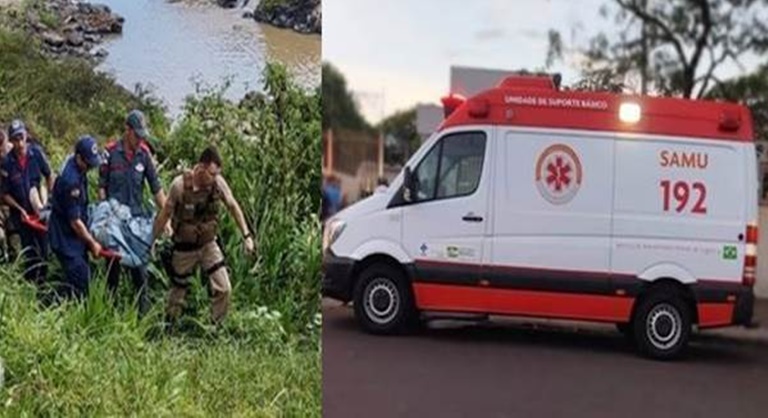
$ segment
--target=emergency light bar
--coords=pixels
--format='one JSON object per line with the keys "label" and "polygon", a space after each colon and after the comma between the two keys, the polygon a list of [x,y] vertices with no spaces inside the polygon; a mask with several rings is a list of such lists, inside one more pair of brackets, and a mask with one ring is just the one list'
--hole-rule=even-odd
{"label": "emergency light bar", "polygon": [[451,93],[451,94],[441,99],[443,105],[444,111],[444,118],[448,118],[455,110],[463,104],[467,100],[462,96],[457,94]]}
{"label": "emergency light bar", "polygon": [[635,103],[628,102],[620,104],[619,113],[619,118],[621,122],[628,123],[636,123],[640,121],[641,117],[641,108],[639,104]]}

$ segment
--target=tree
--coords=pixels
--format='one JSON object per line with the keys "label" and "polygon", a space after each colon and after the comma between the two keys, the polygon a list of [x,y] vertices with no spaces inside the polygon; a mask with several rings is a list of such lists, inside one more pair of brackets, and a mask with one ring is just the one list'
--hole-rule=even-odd
{"label": "tree", "polygon": [[752,113],[755,129],[755,139],[759,141],[768,141],[768,63],[759,69],[754,73],[720,83],[708,92],[705,98],[712,99],[720,99],[730,101],[739,102],[749,107]]}
{"label": "tree", "polygon": [[401,163],[420,146],[421,139],[417,131],[416,124],[416,107],[406,110],[397,112],[381,121],[376,128],[386,137],[392,137],[396,139],[397,145],[388,147],[386,155],[389,163]]}
{"label": "tree", "polygon": [[322,68],[322,86],[321,84],[323,107],[323,112],[322,119],[323,129],[337,129],[342,128],[346,129],[371,131],[371,127],[365,120],[359,111],[356,104],[347,88],[346,81],[343,75],[331,63],[323,63]]}
{"label": "tree", "polygon": [[[586,79],[605,79],[607,74],[623,80],[630,77],[639,77],[643,87],[650,83],[657,92],[666,95],[680,95],[686,98],[702,98],[712,85],[721,82],[714,73],[724,64],[731,62],[741,65],[738,59],[746,54],[760,54],[768,51],[768,0],[611,0],[611,6],[601,7],[601,13],[605,18],[612,14],[616,23],[621,29],[618,35],[611,38],[603,32],[591,39],[589,47],[582,51],[587,59],[583,71]],[[557,56],[561,55],[562,47],[559,37],[550,36],[550,50]]]}

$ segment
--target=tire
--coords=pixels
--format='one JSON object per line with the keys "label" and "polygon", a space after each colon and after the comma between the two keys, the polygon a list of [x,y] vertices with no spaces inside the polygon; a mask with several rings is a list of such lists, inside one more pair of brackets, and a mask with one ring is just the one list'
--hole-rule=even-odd
{"label": "tire", "polygon": [[358,323],[365,332],[382,335],[400,334],[414,328],[418,321],[418,317],[414,304],[410,284],[399,270],[387,264],[374,264],[363,270],[358,277],[353,294],[355,316]]}
{"label": "tire", "polygon": [[661,360],[668,360],[677,358],[682,355],[687,346],[691,331],[691,314],[688,304],[676,288],[668,286],[662,286],[656,289],[652,289],[650,294],[641,300],[633,318],[632,326],[635,344],[641,354],[650,358]]}

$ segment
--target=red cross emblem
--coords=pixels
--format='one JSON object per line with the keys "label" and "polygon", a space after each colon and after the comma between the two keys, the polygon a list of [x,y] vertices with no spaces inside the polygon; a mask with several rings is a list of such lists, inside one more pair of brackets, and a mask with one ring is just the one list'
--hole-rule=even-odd
{"label": "red cross emblem", "polygon": [[536,184],[542,196],[552,204],[565,204],[574,198],[582,183],[582,168],[577,153],[570,147],[563,144],[555,144],[547,148],[539,155],[536,167]]}

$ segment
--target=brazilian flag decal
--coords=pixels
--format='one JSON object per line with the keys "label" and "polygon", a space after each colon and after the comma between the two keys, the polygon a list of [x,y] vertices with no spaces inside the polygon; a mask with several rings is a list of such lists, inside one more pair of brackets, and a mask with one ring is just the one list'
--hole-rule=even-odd
{"label": "brazilian flag decal", "polygon": [[727,245],[723,247],[723,259],[728,260],[735,260],[737,257],[737,247],[735,246]]}

